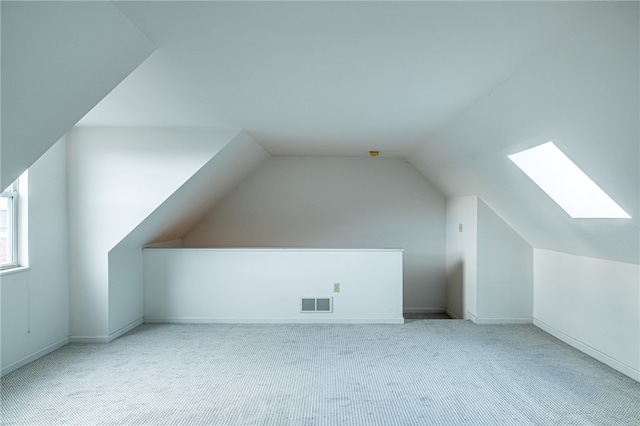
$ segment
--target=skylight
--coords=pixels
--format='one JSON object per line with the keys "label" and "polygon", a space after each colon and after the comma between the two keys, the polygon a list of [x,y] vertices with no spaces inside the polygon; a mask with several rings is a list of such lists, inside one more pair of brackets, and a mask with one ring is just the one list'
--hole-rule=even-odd
{"label": "skylight", "polygon": [[631,217],[559,149],[551,141],[543,144],[509,156],[514,163],[562,208],[573,218],[629,218]]}

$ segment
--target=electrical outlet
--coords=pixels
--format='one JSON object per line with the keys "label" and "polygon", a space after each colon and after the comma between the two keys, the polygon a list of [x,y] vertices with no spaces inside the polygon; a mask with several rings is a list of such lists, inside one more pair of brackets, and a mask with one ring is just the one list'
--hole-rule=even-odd
{"label": "electrical outlet", "polygon": [[463,232],[463,224],[460,223],[459,226],[459,232]]}
{"label": "electrical outlet", "polygon": [[340,283],[334,283],[333,286],[333,292],[336,293],[340,292]]}

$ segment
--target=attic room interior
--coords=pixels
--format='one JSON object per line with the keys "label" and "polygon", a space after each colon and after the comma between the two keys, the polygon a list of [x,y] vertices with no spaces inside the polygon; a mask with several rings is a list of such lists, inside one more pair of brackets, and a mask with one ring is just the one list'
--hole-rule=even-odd
{"label": "attic room interior", "polygon": [[[423,2],[1,1],[1,239],[1,424],[639,424],[640,415],[640,4],[636,1],[514,2]],[[574,212],[552,196],[582,194],[564,173],[550,178],[551,160],[543,159],[540,184],[526,171],[523,156],[548,147],[560,153],[613,203],[611,214],[596,195],[585,197],[598,212]],[[453,320],[409,320],[437,314]]]}

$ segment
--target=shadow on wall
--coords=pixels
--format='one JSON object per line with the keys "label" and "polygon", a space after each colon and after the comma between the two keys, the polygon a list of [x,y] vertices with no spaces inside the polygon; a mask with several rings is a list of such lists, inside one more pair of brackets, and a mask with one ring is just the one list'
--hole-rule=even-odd
{"label": "shadow on wall", "polygon": [[452,318],[460,319],[464,318],[465,309],[464,308],[464,262],[460,259],[451,267],[447,269],[447,275],[446,279],[447,287],[447,298],[446,313]]}

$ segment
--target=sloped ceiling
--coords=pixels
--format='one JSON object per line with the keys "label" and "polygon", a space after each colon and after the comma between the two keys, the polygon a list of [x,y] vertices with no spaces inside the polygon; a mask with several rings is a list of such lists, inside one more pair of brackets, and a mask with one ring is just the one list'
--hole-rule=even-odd
{"label": "sloped ceiling", "polygon": [[[442,127],[410,158],[410,162],[448,196],[479,195],[534,247],[639,264],[640,217],[640,41],[638,3],[610,3],[536,55],[506,82]],[[517,168],[506,156],[551,140],[631,215],[633,219],[572,219]]]}
{"label": "sloped ceiling", "polygon": [[183,2],[116,2],[115,4],[160,48],[154,56],[79,123],[90,126],[217,126],[243,129],[273,155],[366,155],[368,150],[379,148],[386,155],[404,157],[423,144],[427,136],[508,79],[535,54],[599,10],[596,4],[495,2]]}
{"label": "sloped ceiling", "polygon": [[[116,6],[160,49],[78,123],[85,126],[125,126],[228,127],[244,129],[272,155],[359,156],[374,148],[385,156],[406,158],[449,197],[478,194],[534,247],[639,263],[639,155],[638,106],[639,20],[638,2],[148,2],[115,2]],[[508,162],[506,155],[552,139],[634,218],[626,221],[572,221]]]}
{"label": "sloped ceiling", "polygon": [[1,165],[1,185],[3,190],[68,131],[72,126],[155,50],[155,46],[110,2],[43,2],[1,1]]}

